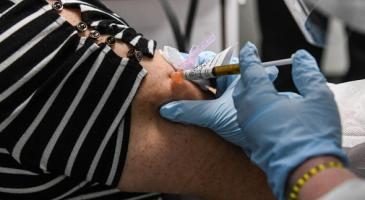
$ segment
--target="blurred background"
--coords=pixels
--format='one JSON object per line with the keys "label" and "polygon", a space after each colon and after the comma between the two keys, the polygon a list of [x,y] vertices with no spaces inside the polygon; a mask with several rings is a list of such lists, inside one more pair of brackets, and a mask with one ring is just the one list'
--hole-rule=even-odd
{"label": "blurred background", "polygon": [[[236,45],[238,49],[249,40],[259,47],[263,61],[286,58],[298,49],[303,48],[309,50],[317,59],[320,63],[323,71],[331,82],[339,82],[363,78],[364,73],[355,70],[352,74],[348,74],[351,64],[351,54],[348,50],[351,43],[345,35],[350,33],[339,20],[329,18],[328,44],[325,49],[318,49],[308,44],[304,39],[282,0],[169,0],[102,0],[113,10],[127,20],[129,24],[148,38],[156,39],[160,48],[167,45],[188,51],[193,44],[198,44],[212,33],[216,35],[217,41],[208,49],[217,52],[231,45]],[[279,87],[285,90],[291,89],[289,71],[284,69],[279,80]]]}

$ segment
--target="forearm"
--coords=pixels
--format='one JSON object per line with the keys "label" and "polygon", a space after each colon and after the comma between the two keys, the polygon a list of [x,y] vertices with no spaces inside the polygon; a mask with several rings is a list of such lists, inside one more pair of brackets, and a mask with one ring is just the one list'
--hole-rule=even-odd
{"label": "forearm", "polygon": [[[336,187],[340,185],[349,180],[358,178],[354,174],[347,169],[340,169],[335,168],[329,169],[323,171],[309,179],[309,181],[305,183],[301,190],[299,194],[299,199],[301,200],[314,199],[318,199],[332,190]],[[294,184],[297,180],[303,176],[303,174],[307,172],[312,168],[321,164],[332,162],[339,162],[338,158],[328,156],[313,158],[309,160],[304,163],[293,172],[289,179],[289,190]]]}

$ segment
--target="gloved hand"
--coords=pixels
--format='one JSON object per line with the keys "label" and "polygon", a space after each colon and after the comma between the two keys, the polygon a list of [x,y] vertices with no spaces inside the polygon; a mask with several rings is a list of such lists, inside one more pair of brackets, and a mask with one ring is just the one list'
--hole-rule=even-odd
{"label": "gloved hand", "polygon": [[[242,132],[238,124],[236,108],[234,108],[232,96],[234,88],[241,76],[222,76],[217,79],[217,99],[200,101],[179,101],[170,103],[163,106],[160,110],[160,114],[164,117],[173,121],[187,124],[191,124],[211,129],[227,140],[237,145],[240,145],[242,138]],[[276,67],[270,67],[266,69],[266,76],[272,80],[273,80],[277,77],[278,71]],[[200,57],[200,62],[203,63],[215,56],[207,52],[203,52]],[[238,63],[237,59],[231,62]]]}
{"label": "gloved hand", "polygon": [[309,158],[324,155],[332,155],[337,157],[346,163],[347,161],[345,154],[341,148],[341,130],[340,119],[338,111],[333,95],[326,84],[326,80],[320,72],[315,60],[310,54],[302,50],[297,52],[294,56],[292,74],[294,82],[301,95],[289,96],[278,93],[271,82],[267,77],[266,73],[257,55],[256,47],[249,42],[240,52],[241,78],[235,89],[233,96],[235,106],[238,112],[238,119],[243,135],[241,145],[252,161],[258,165],[267,175],[271,186],[276,196],[283,200],[285,199],[285,186],[289,173],[299,165]]}

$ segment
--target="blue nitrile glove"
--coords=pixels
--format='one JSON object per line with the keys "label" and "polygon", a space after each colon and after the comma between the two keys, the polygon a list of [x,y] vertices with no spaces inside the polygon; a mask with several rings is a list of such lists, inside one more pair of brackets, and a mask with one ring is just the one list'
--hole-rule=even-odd
{"label": "blue nitrile glove", "polygon": [[[236,84],[240,78],[240,76],[222,76],[217,79],[217,99],[212,100],[194,101],[182,101],[172,102],[163,106],[160,110],[160,114],[164,117],[173,121],[188,124],[198,125],[199,126],[209,128],[217,133],[227,140],[237,145],[240,145],[242,138],[242,133],[237,120],[237,113],[233,103],[232,95]],[[277,67],[270,67],[266,69],[266,76],[273,80],[277,77],[278,71]],[[238,63],[237,59],[234,63]],[[204,56],[202,56],[203,61]]]}
{"label": "blue nitrile glove", "polygon": [[242,146],[245,151],[254,163],[255,163],[267,174],[269,181],[274,193],[279,199],[284,200],[285,196],[284,192],[288,174],[306,160],[312,157],[327,155],[332,155],[347,163],[346,155],[341,148],[341,129],[339,113],[332,93],[327,86],[325,78],[320,72],[315,60],[310,54],[302,50],[297,52],[294,56],[292,72],[293,80],[300,94],[292,98],[278,93],[271,82],[267,77],[266,73],[257,55],[256,47],[249,42],[240,52],[241,78],[235,89],[233,97],[235,106],[238,112],[238,121],[244,135]]}

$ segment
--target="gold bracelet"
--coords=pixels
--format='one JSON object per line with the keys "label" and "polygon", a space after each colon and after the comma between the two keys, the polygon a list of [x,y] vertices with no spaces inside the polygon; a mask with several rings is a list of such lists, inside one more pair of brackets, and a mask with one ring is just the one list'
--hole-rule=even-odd
{"label": "gold bracelet", "polygon": [[315,167],[312,168],[307,172],[300,178],[296,181],[296,183],[292,186],[291,191],[288,198],[290,200],[297,200],[299,196],[299,194],[302,188],[310,179],[318,174],[323,171],[329,169],[338,168],[342,169],[343,168],[343,164],[340,162],[331,162],[324,164],[320,164]]}

